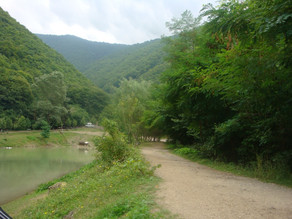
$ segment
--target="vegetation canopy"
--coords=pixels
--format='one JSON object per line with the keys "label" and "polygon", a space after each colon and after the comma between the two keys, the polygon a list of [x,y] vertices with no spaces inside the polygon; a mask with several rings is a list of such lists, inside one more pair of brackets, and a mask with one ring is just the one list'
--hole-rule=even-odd
{"label": "vegetation canopy", "polygon": [[291,134],[292,128],[291,88],[292,84],[291,72],[291,40],[292,16],[290,6],[292,1],[223,1],[220,6],[215,8],[210,4],[204,6],[200,16],[208,18],[204,23],[198,26],[195,20],[187,10],[180,19],[174,19],[166,25],[175,33],[175,37],[167,37],[163,39],[166,45],[167,59],[171,66],[163,75],[162,79],[164,84],[162,85],[160,114],[163,118],[164,129],[171,139],[179,143],[192,145],[201,155],[215,159],[247,165],[260,160],[291,172],[292,168]]}
{"label": "vegetation canopy", "polygon": [[[83,125],[90,120],[96,120],[107,102],[107,96],[102,90],[95,86],[79,72],[67,61],[62,56],[42,42],[38,37],[28,31],[26,28],[10,17],[8,13],[0,9],[0,80],[0,129],[11,129],[22,130],[34,128],[40,128],[39,124],[41,120],[46,120],[53,129],[62,126],[71,127],[79,125]],[[78,115],[75,114],[78,110]]]}

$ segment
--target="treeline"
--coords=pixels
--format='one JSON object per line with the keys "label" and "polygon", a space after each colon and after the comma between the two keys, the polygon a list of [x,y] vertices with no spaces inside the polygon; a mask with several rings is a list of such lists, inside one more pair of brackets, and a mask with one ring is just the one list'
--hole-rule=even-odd
{"label": "treeline", "polygon": [[38,38],[21,25],[0,8],[0,109],[0,129],[11,129],[22,130],[34,128],[38,128],[43,120],[47,121],[52,128],[63,126],[69,127],[83,125],[90,120],[96,120],[106,103],[107,99],[107,95],[100,89],[96,87],[59,54],[55,51],[46,45]]}
{"label": "treeline", "polygon": [[139,81],[131,79],[122,80],[119,88],[114,88],[113,94],[111,95],[110,102],[104,109],[101,115],[101,119],[105,118],[116,122],[118,126],[119,130],[126,134],[128,142],[136,145],[141,143],[142,141],[157,140],[163,135],[162,129],[160,129],[157,126],[160,120],[154,117],[158,115],[152,109],[156,103],[156,98],[154,94],[153,94],[155,86],[157,86],[148,81]]}
{"label": "treeline", "polygon": [[[189,11],[184,12],[180,18],[167,23],[168,28],[173,32],[174,36],[164,38],[167,60],[171,67],[162,74],[160,86],[151,86],[145,82],[123,81],[120,88],[115,92],[112,103],[104,112],[104,117],[112,117],[129,136],[129,140],[139,141],[144,136],[152,136],[159,137],[165,135],[178,145],[190,145],[202,156],[214,159],[246,165],[256,162],[259,166],[263,162],[268,162],[280,168],[292,168],[292,76],[291,59],[292,53],[291,34],[292,24],[291,0],[266,1],[254,0],[239,1],[235,0],[224,1],[220,6],[215,8],[210,3],[202,9],[200,17],[194,18]],[[199,20],[203,17],[207,18],[203,25]]]}

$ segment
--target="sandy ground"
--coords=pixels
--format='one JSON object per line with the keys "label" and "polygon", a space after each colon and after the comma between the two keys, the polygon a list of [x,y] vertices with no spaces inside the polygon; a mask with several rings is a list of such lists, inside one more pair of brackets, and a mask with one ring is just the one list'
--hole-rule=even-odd
{"label": "sandy ground", "polygon": [[222,218],[226,219],[245,218],[263,218],[267,219],[276,218],[292,218],[292,189],[269,183],[264,183],[251,178],[235,176],[235,175],[214,170],[210,168],[184,159],[170,153],[163,147],[163,143],[154,143],[152,147],[146,147],[141,150],[146,158],[153,165],[161,164],[161,167],[156,170],[156,174],[163,179],[159,187],[157,194],[157,203],[164,207],[181,218],[191,219],[202,218]]}

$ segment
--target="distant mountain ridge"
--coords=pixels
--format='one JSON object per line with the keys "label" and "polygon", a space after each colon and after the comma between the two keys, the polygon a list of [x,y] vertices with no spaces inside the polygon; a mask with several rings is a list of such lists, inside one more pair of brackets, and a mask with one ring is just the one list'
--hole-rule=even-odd
{"label": "distant mountain ridge", "polygon": [[123,49],[128,45],[116,44],[112,44],[108,43],[100,42],[89,41],[72,35],[54,35],[36,34],[42,41],[60,53],[80,71],[82,72],[86,71],[91,64],[97,60]]}
{"label": "distant mountain ridge", "polygon": [[37,34],[37,36],[48,45],[60,53],[78,69],[88,78],[94,83],[108,92],[112,86],[119,86],[119,81],[123,78],[130,78],[157,81],[161,72],[163,72],[168,66],[164,60],[164,56],[163,45],[160,39],[153,40],[138,44],[130,45],[116,44],[102,43],[85,40],[75,36],[67,35],[62,36]]}
{"label": "distant mountain ridge", "polygon": [[163,50],[163,45],[159,39],[129,46],[125,49],[118,52],[110,55],[93,63],[88,70],[83,73],[97,85],[107,91],[111,90],[111,86],[119,87],[119,83],[123,78],[130,79],[128,78],[138,79],[151,80],[149,81],[157,82],[161,73],[167,68],[168,64],[164,60],[165,54]]}

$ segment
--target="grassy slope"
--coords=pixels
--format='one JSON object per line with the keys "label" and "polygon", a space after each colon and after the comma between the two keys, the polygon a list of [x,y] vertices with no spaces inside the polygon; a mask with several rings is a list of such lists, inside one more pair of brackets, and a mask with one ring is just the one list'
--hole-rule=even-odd
{"label": "grassy slope", "polygon": [[[62,218],[67,215],[73,214],[75,218],[118,218],[122,217],[127,218],[170,218],[169,213],[159,208],[154,201],[154,196],[155,186],[159,181],[158,177],[153,176],[153,172],[149,170],[149,164],[145,161],[137,150],[136,154],[123,163],[117,163],[110,168],[103,165],[101,162],[95,161],[83,167],[79,170],[47,183],[40,185],[38,190],[7,204],[1,207],[14,218]],[[59,133],[53,133],[48,143],[62,144],[66,143],[70,139],[89,137],[93,138],[93,135],[82,135],[68,131],[65,135],[68,139],[65,142]],[[27,136],[38,138],[39,132],[34,131],[30,132],[19,132],[7,134],[12,137],[7,140],[17,144],[21,142],[21,139],[28,139]],[[49,193],[47,188],[58,181],[67,182],[67,186]],[[22,146],[28,144],[27,140],[23,142]],[[37,145],[43,145],[42,141]],[[83,129],[77,131],[88,131]],[[38,140],[33,142],[37,144]]]}
{"label": "grassy slope", "polygon": [[151,213],[151,209],[155,207],[153,200],[154,185],[159,181],[156,177],[144,176],[138,176],[134,174],[126,168],[114,167],[106,169],[95,162],[88,165],[79,170],[72,177],[68,177],[64,180],[68,183],[66,187],[49,193],[47,190],[38,193],[36,192],[3,206],[6,211],[10,213],[13,218],[61,218],[69,214],[74,214],[74,218],[117,218],[122,216],[130,218],[160,218],[163,216],[159,210],[155,213]]}

